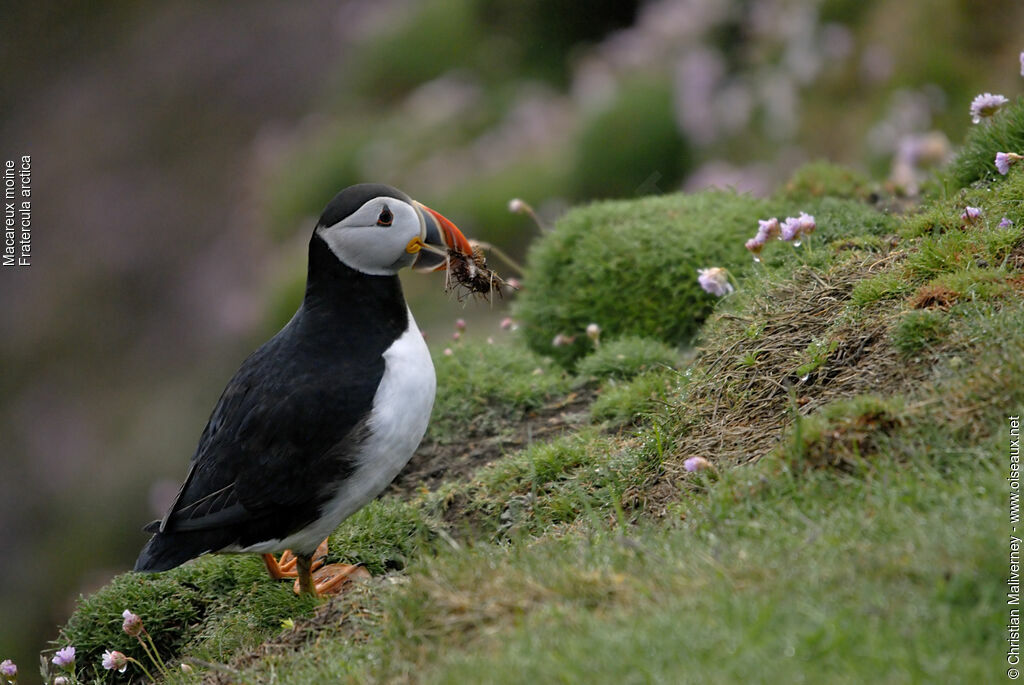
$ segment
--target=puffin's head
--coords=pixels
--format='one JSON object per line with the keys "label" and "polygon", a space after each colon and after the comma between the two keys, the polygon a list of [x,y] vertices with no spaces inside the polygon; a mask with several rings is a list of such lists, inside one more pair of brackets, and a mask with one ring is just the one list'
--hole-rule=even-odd
{"label": "puffin's head", "polygon": [[327,245],[337,258],[352,269],[371,275],[395,275],[401,268],[412,266],[420,270],[436,270],[445,268],[447,250],[452,249],[466,255],[473,254],[469,242],[454,224],[438,212],[409,198],[405,193],[387,185],[377,184],[359,184],[348,187],[333,198],[321,216],[315,232]]}

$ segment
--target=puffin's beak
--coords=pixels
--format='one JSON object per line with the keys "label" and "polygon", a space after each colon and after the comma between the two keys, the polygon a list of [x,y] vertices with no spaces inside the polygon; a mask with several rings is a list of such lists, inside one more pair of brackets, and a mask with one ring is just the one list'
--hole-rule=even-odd
{"label": "puffin's beak", "polygon": [[448,249],[453,250],[467,256],[472,256],[473,252],[470,243],[458,228],[448,219],[436,211],[420,203],[414,201],[414,205],[419,209],[424,221],[425,229],[424,236],[417,257],[412,266],[415,270],[428,272],[446,269]]}

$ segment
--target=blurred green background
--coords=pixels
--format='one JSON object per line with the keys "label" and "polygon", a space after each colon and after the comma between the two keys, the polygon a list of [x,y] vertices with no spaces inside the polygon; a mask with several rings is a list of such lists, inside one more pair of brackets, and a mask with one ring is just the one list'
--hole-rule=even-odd
{"label": "blurred green background", "polygon": [[[160,514],[173,494],[218,393],[245,355],[292,315],[301,292],[306,243],[316,215],[336,191],[361,180],[390,183],[444,213],[469,234],[521,258],[538,229],[527,217],[508,213],[508,200],[521,196],[549,223],[571,204],[719,185],[763,195],[801,163],[821,157],[853,165],[895,192],[914,193],[926,167],[944,161],[970,124],[967,105],[978,92],[1021,93],[1018,54],[1023,47],[1024,5],[1014,0],[731,0],[383,0],[210,3],[182,0],[145,4],[122,1],[6,3],[0,9],[0,153],[6,159],[32,154],[34,171],[34,264],[29,269],[0,268],[0,484],[0,658],[15,657],[30,683],[36,657],[79,595],[129,567],[145,538],[140,525]],[[445,297],[438,277],[412,276],[405,281],[413,307],[435,350],[444,347],[454,317],[467,318],[471,335],[496,335],[503,305],[460,304]]]}

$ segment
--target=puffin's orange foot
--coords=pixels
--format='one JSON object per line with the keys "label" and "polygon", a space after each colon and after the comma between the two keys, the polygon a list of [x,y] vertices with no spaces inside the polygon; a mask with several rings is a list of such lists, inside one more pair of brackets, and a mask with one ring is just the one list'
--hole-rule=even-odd
{"label": "puffin's orange foot", "polygon": [[[370,578],[371,574],[363,567],[337,563],[324,566],[311,575],[315,594],[322,595],[341,594],[351,582]],[[300,580],[296,579],[293,590],[297,594],[301,594]]]}
{"label": "puffin's orange foot", "polygon": [[[278,560],[271,554],[263,554],[262,556],[271,577],[276,580],[280,579],[297,577],[298,573],[296,569],[297,557],[290,550],[286,550]],[[324,565],[328,550],[328,542],[326,538],[318,547],[314,553],[311,569],[315,570]]]}

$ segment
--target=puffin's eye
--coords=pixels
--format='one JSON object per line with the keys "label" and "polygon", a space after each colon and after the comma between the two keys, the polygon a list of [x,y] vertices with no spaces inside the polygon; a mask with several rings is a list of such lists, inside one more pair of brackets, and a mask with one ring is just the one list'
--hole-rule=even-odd
{"label": "puffin's eye", "polygon": [[382,226],[390,226],[393,221],[393,215],[390,209],[385,206],[380,213],[377,221],[377,225]]}

